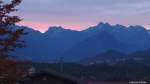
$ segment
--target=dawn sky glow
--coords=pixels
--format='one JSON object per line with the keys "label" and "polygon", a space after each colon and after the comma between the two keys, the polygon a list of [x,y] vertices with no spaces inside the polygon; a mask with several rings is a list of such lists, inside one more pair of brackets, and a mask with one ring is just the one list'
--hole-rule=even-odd
{"label": "dawn sky glow", "polygon": [[24,20],[20,23],[18,24],[28,26],[38,30],[43,31],[47,30],[49,26],[63,26],[63,27],[77,30],[81,30],[97,24],[100,22],[108,22],[112,24],[134,25],[142,25],[146,27],[150,27],[150,0],[23,0],[22,4],[18,7],[19,9],[17,15],[21,16],[23,19]]}

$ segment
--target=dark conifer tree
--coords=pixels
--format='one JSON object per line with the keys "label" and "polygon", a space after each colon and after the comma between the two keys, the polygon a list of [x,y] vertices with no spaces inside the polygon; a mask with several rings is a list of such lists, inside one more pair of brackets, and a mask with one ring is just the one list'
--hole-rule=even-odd
{"label": "dark conifer tree", "polygon": [[0,0],[0,57],[2,58],[6,58],[9,54],[10,51],[14,51],[16,48],[20,48],[24,46],[24,42],[20,40],[20,37],[24,34],[23,29],[13,29],[10,27],[21,21],[21,19],[17,16],[11,15],[11,13],[17,11],[17,9],[15,9],[17,5],[18,6],[21,2],[21,0],[12,0],[10,3],[4,4],[4,1],[2,0]]}
{"label": "dark conifer tree", "polygon": [[26,73],[26,72],[23,68],[23,70],[19,67],[17,66],[21,64],[16,61],[8,59],[5,59],[9,56],[9,52],[13,51],[17,48],[22,48],[24,46],[24,42],[20,40],[20,37],[24,34],[25,34],[23,29],[15,28],[14,29],[15,24],[19,22],[20,21],[22,20],[17,16],[11,15],[11,13],[17,11],[16,6],[18,6],[21,2],[21,0],[11,0],[11,2],[9,3],[4,3],[4,0],[0,0],[0,84],[16,84],[15,82],[21,79]]}

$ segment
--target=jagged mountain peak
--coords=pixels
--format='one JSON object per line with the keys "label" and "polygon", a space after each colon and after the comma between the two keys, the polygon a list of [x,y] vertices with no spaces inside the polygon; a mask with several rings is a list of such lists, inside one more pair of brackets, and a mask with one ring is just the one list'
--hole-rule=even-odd
{"label": "jagged mountain peak", "polygon": [[126,26],[118,24],[112,26],[115,28],[128,28]]}
{"label": "jagged mountain peak", "polygon": [[106,22],[100,22],[100,24],[99,22],[97,26],[108,27],[112,25]]}
{"label": "jagged mountain peak", "polygon": [[142,27],[144,26],[137,25],[135,26],[129,26],[128,29],[134,31],[147,31],[146,28]]}
{"label": "jagged mountain peak", "polygon": [[53,27],[49,27],[49,28],[45,33],[45,34],[50,33],[56,33],[69,32],[80,32],[76,30],[67,29],[60,26],[51,26]]}
{"label": "jagged mountain peak", "polygon": [[51,26],[53,27],[49,27],[48,30],[44,33],[52,31],[54,32],[55,31],[64,31],[65,29],[63,27],[59,26]]}
{"label": "jagged mountain peak", "polygon": [[100,22],[98,25],[90,27],[89,28],[84,30],[86,32],[92,32],[105,31],[111,31],[109,32],[116,31],[125,31],[138,32],[146,32],[144,31],[148,32],[148,30],[142,26],[138,25],[132,26],[134,25],[128,26],[128,27],[120,24],[112,25],[108,23]]}

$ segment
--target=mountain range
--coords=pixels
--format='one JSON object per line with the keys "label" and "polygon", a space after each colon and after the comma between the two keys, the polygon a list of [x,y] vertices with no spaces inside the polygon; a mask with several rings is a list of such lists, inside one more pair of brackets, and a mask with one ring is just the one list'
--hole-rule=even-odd
{"label": "mountain range", "polygon": [[21,49],[17,49],[16,52],[11,53],[15,56],[15,59],[22,60],[27,60],[37,62],[54,62],[59,61],[60,58],[63,58],[64,61],[69,62],[77,62],[83,59],[94,57],[102,53],[109,51],[115,51],[127,54],[133,53],[139,51],[145,51],[149,49],[150,49],[150,31],[145,28],[141,26],[129,26],[127,27],[122,25],[116,24],[118,25],[111,25],[108,23],[99,23],[98,25],[90,27],[84,30],[80,31],[73,30],[62,28],[64,27],[51,27],[44,33],[34,30],[31,28],[23,26],[12,26],[15,28],[24,28],[25,30],[28,34],[23,36],[22,37],[21,39],[25,41],[26,45],[26,47]]}

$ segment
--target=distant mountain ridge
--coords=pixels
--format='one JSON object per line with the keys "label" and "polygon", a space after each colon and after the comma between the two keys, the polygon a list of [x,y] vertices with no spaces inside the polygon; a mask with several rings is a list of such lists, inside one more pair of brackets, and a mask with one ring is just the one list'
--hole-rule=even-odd
{"label": "distant mountain ridge", "polygon": [[[26,29],[24,30],[28,32],[28,35],[23,36],[22,39],[25,40],[27,46],[25,48],[16,50],[14,54],[15,57],[16,55],[16,59],[23,60],[29,60],[37,62],[50,62],[55,60],[59,60],[62,56],[63,57],[65,62],[66,61],[76,62],[82,59],[95,56],[100,53],[107,52],[105,51],[113,50],[124,53],[132,53],[138,51],[142,51],[146,50],[150,48],[150,43],[149,45],[150,39],[150,31],[141,26],[130,26],[128,27],[117,24],[118,25],[111,25],[108,23],[99,23],[98,25],[91,27],[88,28],[82,31],[78,31],[67,29],[60,27],[51,27],[44,33],[37,31],[27,27],[20,27]],[[16,26],[14,27],[18,27],[20,26]]]}

